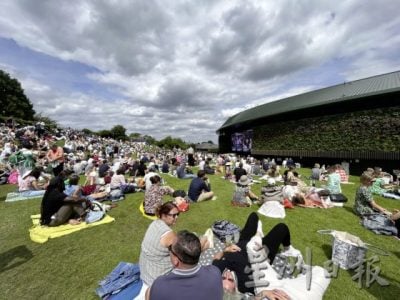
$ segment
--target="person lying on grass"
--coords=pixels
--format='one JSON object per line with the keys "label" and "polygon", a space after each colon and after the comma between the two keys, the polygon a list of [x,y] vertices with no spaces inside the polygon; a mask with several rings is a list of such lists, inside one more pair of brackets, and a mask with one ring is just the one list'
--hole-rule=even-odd
{"label": "person lying on grass", "polygon": [[[65,189],[64,193],[68,196],[79,198],[83,197],[82,191],[82,187],[79,185],[79,181],[80,177],[76,174],[72,174],[69,178],[69,183],[65,188]],[[104,192],[93,193],[85,197],[90,201],[104,199],[107,197],[108,193],[104,191]]]}
{"label": "person lying on grass", "polygon": [[327,203],[319,196],[318,192],[314,191],[311,191],[305,195],[300,193],[294,195],[291,199],[291,201],[294,205],[307,208],[329,208],[333,206]]}
{"label": "person lying on grass", "polygon": [[[234,272],[237,279],[236,284],[232,285],[232,281],[222,276],[224,289],[228,294],[232,294],[236,292],[254,294],[254,286],[246,285],[246,282],[252,281],[253,272],[246,272],[250,264],[248,254],[246,249],[246,245],[257,232],[261,230],[261,225],[258,216],[254,211],[248,217],[245,225],[241,231],[238,243],[230,245],[222,252],[216,254],[212,264],[219,268],[223,276],[227,268],[230,272]],[[272,264],[273,261],[279,250],[281,243],[284,250],[281,254],[285,256],[290,256],[297,257],[297,264],[299,268],[303,261],[301,253],[291,245],[291,241],[289,228],[285,224],[281,223],[273,227],[268,234],[261,239],[262,245],[268,249],[268,261]]]}

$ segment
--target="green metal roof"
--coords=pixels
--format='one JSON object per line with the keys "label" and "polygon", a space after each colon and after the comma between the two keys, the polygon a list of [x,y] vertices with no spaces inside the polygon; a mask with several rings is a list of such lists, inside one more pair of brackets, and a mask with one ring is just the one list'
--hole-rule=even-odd
{"label": "green metal roof", "polygon": [[400,71],[390,73],[371,77],[341,84],[317,90],[271,102],[243,111],[229,118],[217,131],[225,128],[248,121],[254,120],[287,112],[319,106],[333,103],[342,102],[354,99],[400,91]]}

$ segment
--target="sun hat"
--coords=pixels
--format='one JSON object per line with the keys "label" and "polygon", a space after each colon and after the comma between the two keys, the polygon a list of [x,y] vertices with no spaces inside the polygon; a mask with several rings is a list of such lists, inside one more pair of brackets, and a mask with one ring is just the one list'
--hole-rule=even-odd
{"label": "sun hat", "polygon": [[276,182],[274,178],[268,178],[267,183],[268,186],[275,186],[276,184]]}
{"label": "sun hat", "polygon": [[249,185],[251,181],[246,175],[242,175],[240,178],[239,183],[241,185],[245,185],[243,186]]}

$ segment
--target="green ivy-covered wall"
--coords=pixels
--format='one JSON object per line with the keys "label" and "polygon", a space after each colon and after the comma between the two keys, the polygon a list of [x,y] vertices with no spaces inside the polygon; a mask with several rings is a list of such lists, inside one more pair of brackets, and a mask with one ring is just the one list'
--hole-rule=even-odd
{"label": "green ivy-covered wall", "polygon": [[297,120],[288,120],[287,122],[271,123],[254,128],[253,147],[254,150],[295,150],[318,151],[382,151],[389,152],[400,151],[400,106],[389,107],[334,115],[317,116],[312,118]]}

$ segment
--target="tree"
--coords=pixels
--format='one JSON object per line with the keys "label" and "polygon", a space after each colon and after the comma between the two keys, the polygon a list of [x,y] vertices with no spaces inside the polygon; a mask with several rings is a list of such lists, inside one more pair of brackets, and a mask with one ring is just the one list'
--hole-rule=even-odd
{"label": "tree", "polygon": [[45,123],[45,126],[50,129],[54,130],[54,129],[58,128],[58,125],[56,121],[48,117],[44,116],[40,113],[39,113],[34,116],[34,120],[37,122],[41,122]]}
{"label": "tree", "polygon": [[170,136],[168,136],[158,142],[157,143],[158,146],[161,147],[171,149],[175,147],[176,148],[186,149],[188,147],[187,145],[182,139],[178,138],[173,138]]}
{"label": "tree", "polygon": [[35,112],[32,104],[25,94],[18,80],[11,78],[9,74],[1,70],[0,71],[0,115],[4,117],[13,117],[18,119],[34,121]]}
{"label": "tree", "polygon": [[129,138],[133,139],[137,139],[141,137],[142,135],[139,133],[131,133],[129,136]]}
{"label": "tree", "polygon": [[121,140],[126,140],[127,138],[126,133],[126,129],[121,125],[115,125],[110,131],[112,135],[112,137],[116,140],[123,139]]}
{"label": "tree", "polygon": [[82,132],[86,134],[87,135],[92,135],[94,132],[92,130],[85,128],[81,130],[83,131]]}
{"label": "tree", "polygon": [[155,145],[157,144],[157,140],[151,136],[147,135],[143,136],[143,137],[145,140],[147,144],[151,145]]}
{"label": "tree", "polygon": [[107,138],[112,137],[112,134],[110,130],[100,130],[102,131],[98,131],[97,134],[101,137]]}

